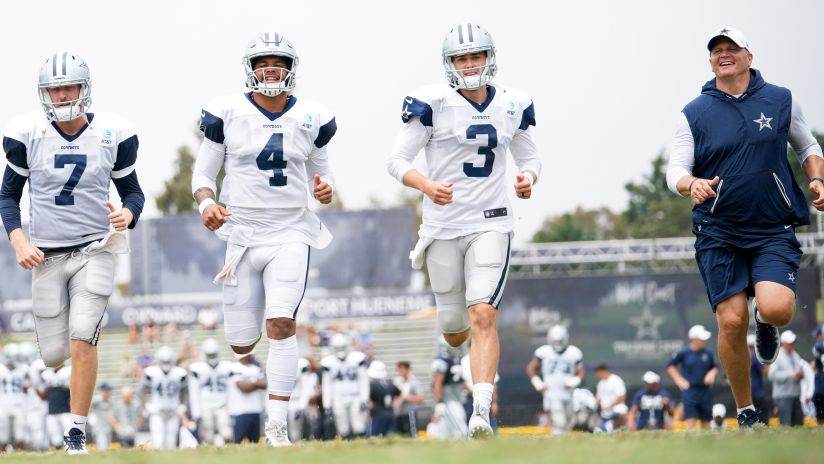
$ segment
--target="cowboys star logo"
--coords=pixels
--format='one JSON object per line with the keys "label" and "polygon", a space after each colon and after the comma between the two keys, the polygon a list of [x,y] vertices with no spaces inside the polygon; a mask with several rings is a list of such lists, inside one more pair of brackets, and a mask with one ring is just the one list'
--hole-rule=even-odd
{"label": "cowboys star logo", "polygon": [[765,116],[763,112],[761,112],[760,117],[759,119],[756,119],[752,121],[758,124],[759,124],[759,132],[765,128],[765,127],[771,130],[772,130],[772,128],[770,124],[773,118],[769,118]]}

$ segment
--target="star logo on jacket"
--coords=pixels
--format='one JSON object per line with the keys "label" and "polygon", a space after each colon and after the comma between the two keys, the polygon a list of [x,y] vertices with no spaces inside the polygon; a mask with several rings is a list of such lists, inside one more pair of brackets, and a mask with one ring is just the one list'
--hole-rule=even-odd
{"label": "star logo on jacket", "polygon": [[796,279],[795,273],[791,272],[789,274],[788,272],[788,277],[787,277],[789,281],[794,283]]}
{"label": "star logo on jacket", "polygon": [[771,130],[772,130],[772,128],[770,124],[773,118],[766,117],[762,111],[760,114],[760,118],[752,121],[758,124],[759,124],[759,132],[765,128],[765,127]]}

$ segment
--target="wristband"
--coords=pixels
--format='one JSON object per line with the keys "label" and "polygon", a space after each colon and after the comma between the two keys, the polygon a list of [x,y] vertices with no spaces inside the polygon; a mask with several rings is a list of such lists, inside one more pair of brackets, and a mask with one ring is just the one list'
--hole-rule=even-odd
{"label": "wristband", "polygon": [[534,185],[536,179],[533,173],[532,172],[527,170],[520,173],[523,175],[527,178],[528,178],[530,182],[530,186]]}
{"label": "wristband", "polygon": [[696,181],[699,179],[696,177],[695,176],[688,186],[688,195],[686,196],[690,196],[691,194],[691,188],[695,181]]}
{"label": "wristband", "polygon": [[216,202],[211,198],[206,198],[198,205],[198,209],[200,214],[203,215],[204,210],[209,206],[216,204]]}
{"label": "wristband", "polygon": [[824,185],[824,179],[820,178],[821,177],[816,177],[811,180],[811,183],[817,181],[818,181]]}
{"label": "wristband", "polygon": [[545,388],[545,384],[539,376],[535,375],[530,380],[532,385],[536,391],[540,392]]}

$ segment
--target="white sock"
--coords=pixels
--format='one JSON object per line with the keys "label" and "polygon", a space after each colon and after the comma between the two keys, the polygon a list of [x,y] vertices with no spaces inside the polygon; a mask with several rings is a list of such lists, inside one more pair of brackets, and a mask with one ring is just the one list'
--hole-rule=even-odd
{"label": "white sock", "polygon": [[754,405],[750,405],[742,408],[737,408],[737,414],[740,415],[743,411],[747,410],[751,410],[755,411]]}
{"label": "white sock", "polygon": [[[285,397],[290,397],[296,381],[298,366],[298,349],[295,335],[282,340],[268,339],[269,346],[266,370],[268,386],[267,390],[270,395]],[[287,401],[271,400],[267,400],[267,408],[270,418],[285,422],[287,415]]]}
{"label": "white sock", "polygon": [[68,426],[64,432],[64,435],[68,435],[69,429],[76,428],[85,433],[87,418],[88,417],[75,414],[70,414],[70,422]]}
{"label": "white sock", "polygon": [[267,399],[266,408],[267,410],[268,420],[273,420],[276,422],[287,423],[288,407],[289,401]]}
{"label": "white sock", "polygon": [[472,389],[474,409],[477,410],[479,407],[484,408],[488,411],[491,405],[494,386],[490,383],[475,383]]}

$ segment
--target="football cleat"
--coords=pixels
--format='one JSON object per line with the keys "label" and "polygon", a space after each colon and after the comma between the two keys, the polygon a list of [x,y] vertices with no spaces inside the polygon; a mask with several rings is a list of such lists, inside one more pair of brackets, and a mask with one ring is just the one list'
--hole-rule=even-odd
{"label": "football cleat", "polygon": [[759,426],[760,425],[759,420],[758,414],[755,410],[751,409],[745,409],[739,414],[738,414],[737,418],[740,430],[750,430]]}
{"label": "football cleat", "polygon": [[288,437],[287,428],[287,423],[268,420],[265,426],[265,433],[268,444],[273,447],[287,447],[292,445]]}
{"label": "football cleat", "polygon": [[86,434],[77,428],[71,428],[68,433],[68,434],[63,437],[64,441],[64,448],[67,455],[84,455],[88,454],[86,446]]}
{"label": "football cleat", "polygon": [[474,411],[468,422],[469,436],[473,439],[484,439],[491,438],[494,434],[493,430],[490,424],[489,417],[489,409],[477,406]]}

